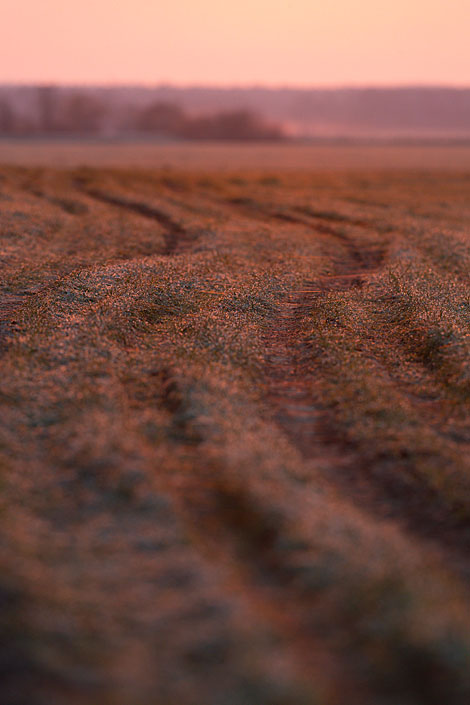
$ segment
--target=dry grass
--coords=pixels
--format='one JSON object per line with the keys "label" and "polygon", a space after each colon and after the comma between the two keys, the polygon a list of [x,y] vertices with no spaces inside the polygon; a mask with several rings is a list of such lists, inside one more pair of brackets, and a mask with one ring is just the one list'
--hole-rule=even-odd
{"label": "dry grass", "polygon": [[139,143],[124,141],[53,141],[38,139],[15,140],[1,139],[0,144],[0,163],[25,166],[76,168],[84,164],[99,168],[112,167],[159,169],[168,170],[171,179],[171,170],[217,170],[228,174],[236,170],[270,170],[263,178],[276,180],[278,171],[307,170],[347,171],[356,170],[420,169],[445,171],[468,170],[470,166],[470,147],[468,143],[442,144],[414,144],[400,145],[348,144],[270,143],[264,144],[246,143],[184,142],[164,143],[145,140]]}
{"label": "dry grass", "polygon": [[0,173],[2,283],[0,297],[1,338],[0,521],[0,623],[6,636],[0,659],[2,704],[205,705],[435,705],[462,705],[470,699],[469,534],[470,495],[469,474],[469,177],[463,174],[385,173],[181,173],[79,169],[63,172],[6,167]]}

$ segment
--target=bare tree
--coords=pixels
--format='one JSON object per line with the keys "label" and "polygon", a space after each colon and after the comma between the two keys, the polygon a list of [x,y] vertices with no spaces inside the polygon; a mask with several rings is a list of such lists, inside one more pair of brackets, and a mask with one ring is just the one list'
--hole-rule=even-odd
{"label": "bare tree", "polygon": [[15,133],[17,126],[17,118],[11,106],[8,101],[5,99],[0,102],[0,134],[10,135]]}
{"label": "bare tree", "polygon": [[94,96],[84,92],[73,92],[64,98],[61,102],[59,115],[57,117],[57,121],[60,131],[69,133],[82,134],[92,134],[100,132],[102,127],[106,109],[102,101]]}
{"label": "bare tree", "polygon": [[283,138],[282,130],[278,127],[267,123],[255,113],[247,110],[223,112],[214,115],[204,116],[187,121],[181,133],[183,137],[190,139],[227,140],[241,141],[278,140]]}
{"label": "bare tree", "polygon": [[155,102],[142,110],[136,117],[134,121],[134,127],[137,131],[165,135],[178,135],[181,131],[186,122],[186,117],[181,107],[173,103],[161,102]]}

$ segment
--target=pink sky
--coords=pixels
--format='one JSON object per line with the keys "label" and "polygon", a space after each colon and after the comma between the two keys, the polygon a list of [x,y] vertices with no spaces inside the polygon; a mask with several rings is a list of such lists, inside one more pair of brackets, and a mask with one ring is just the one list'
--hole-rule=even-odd
{"label": "pink sky", "polygon": [[111,82],[249,84],[255,83],[309,85],[433,83],[470,84],[470,0],[54,0],[53,0],[1,0],[0,19],[0,82]]}

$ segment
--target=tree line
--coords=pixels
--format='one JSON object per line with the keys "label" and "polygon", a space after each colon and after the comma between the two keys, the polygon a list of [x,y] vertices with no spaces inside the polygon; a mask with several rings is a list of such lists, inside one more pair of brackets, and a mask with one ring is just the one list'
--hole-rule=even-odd
{"label": "tree line", "polygon": [[176,103],[157,100],[143,106],[129,105],[112,105],[97,93],[84,89],[62,90],[53,86],[38,86],[29,105],[20,110],[15,103],[14,97],[5,92],[0,97],[0,136],[74,136],[139,135],[175,139],[202,140],[279,140],[284,137],[281,126],[267,121],[254,111],[244,108],[195,114],[190,114]]}

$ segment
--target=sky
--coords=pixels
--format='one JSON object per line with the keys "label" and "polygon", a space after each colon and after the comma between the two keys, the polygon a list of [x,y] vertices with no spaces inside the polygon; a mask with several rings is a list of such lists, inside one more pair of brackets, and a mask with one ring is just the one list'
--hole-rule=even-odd
{"label": "sky", "polygon": [[470,85],[470,0],[0,0],[0,82],[114,83],[248,85],[256,84],[310,86],[425,84]]}

